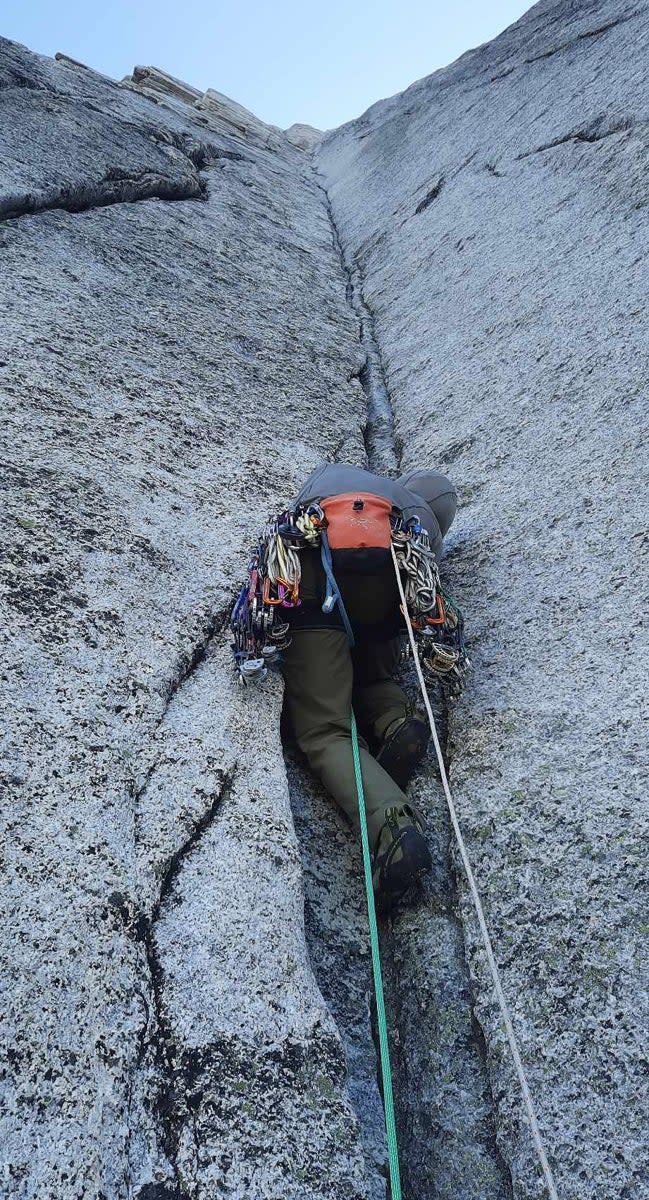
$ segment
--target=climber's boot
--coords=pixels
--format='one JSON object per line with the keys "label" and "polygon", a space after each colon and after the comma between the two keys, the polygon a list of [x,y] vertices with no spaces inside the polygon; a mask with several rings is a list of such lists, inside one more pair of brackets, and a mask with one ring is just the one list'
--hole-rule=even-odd
{"label": "climber's boot", "polygon": [[376,759],[397,784],[402,791],[406,788],[416,769],[426,753],[430,735],[428,726],[419,716],[407,716],[398,719],[389,726],[376,754]]}
{"label": "climber's boot", "polygon": [[379,833],[373,858],[372,869],[373,886],[379,911],[388,911],[394,904],[432,865],[431,855],[423,833],[423,822],[413,805],[405,804],[386,808],[385,821]]}

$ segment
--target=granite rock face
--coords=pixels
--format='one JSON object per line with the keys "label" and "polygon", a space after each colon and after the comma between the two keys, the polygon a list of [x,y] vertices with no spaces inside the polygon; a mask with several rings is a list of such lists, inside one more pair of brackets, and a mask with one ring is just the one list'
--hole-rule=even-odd
{"label": "granite rock face", "polygon": [[[649,1195],[646,1068],[647,988],[646,693],[647,487],[646,470],[649,210],[646,199],[648,6],[640,3],[541,3],[502,36],[326,137],[316,155],[348,267],[359,282],[381,354],[404,470],[430,462],[447,470],[461,487],[461,511],[449,543],[446,575],[466,610],[475,667],[470,686],[450,718],[450,773],[560,1196],[580,1200]],[[495,1109],[497,1140],[517,1197],[544,1196],[469,897],[458,871],[459,907]],[[438,940],[431,912],[428,954],[421,925],[415,982],[437,972]],[[419,1047],[411,1043],[410,1067],[421,1065],[431,1028],[423,1025]]]}
{"label": "granite rock face", "polygon": [[[361,854],[352,829],[280,740],[281,681],[271,674],[260,692],[237,687],[231,670],[227,620],[255,533],[323,457],[394,471],[435,464],[456,479],[463,499],[443,570],[466,612],[475,669],[465,696],[448,714],[435,696],[454,789],[561,1200],[621,1200],[649,1196],[646,1138],[647,918],[642,661],[648,501],[644,468],[647,366],[646,64],[649,6],[545,1],[499,38],[326,136],[298,126],[282,134],[212,88],[203,93],[150,66],[118,84],[59,54],[54,62],[0,39],[0,393],[2,397],[3,819],[0,1195],[16,1200],[386,1200],[388,1185]],[[381,928],[405,1200],[538,1200],[545,1196],[436,776],[428,763],[413,782],[436,864],[416,904]]]}
{"label": "granite rock face", "polygon": [[322,138],[322,132],[312,126],[300,123],[295,123],[285,130],[285,135],[289,141],[293,144],[305,150],[312,150]]}
{"label": "granite rock face", "polygon": [[231,669],[226,620],[257,530],[323,455],[363,458],[359,342],[323,196],[302,151],[220,136],[181,111],[64,62],[53,63],[3,41],[0,45],[1,169],[5,219],[0,228],[0,281],[5,315],[0,340],[3,458],[4,745],[2,937],[2,1196],[79,1199],[225,1195],[243,1198],[338,1195],[361,1200],[373,1193],[361,1132],[347,1088],[344,1043],[312,974],[304,934],[302,872],[278,734],[281,688],[269,679],[263,698],[241,694]]}

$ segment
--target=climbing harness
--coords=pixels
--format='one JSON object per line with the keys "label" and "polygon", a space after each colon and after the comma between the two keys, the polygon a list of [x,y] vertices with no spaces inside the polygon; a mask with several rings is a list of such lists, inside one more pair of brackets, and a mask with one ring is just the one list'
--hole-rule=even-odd
{"label": "climbing harness", "polygon": [[535,1110],[520,1053],[508,1005],[503,991],[483,908],[459,823],[449,784],[436,726],[417,649],[413,625],[408,612],[405,590],[401,580],[399,558],[393,546],[392,555],[394,568],[407,626],[412,654],[429,721],[447,805],[476,913],[496,996],[498,1001],[530,1125],[532,1137],[549,1194],[550,1200],[558,1200],[558,1195],[541,1136]]}
{"label": "climbing harness", "polygon": [[450,695],[460,694],[470,664],[464,641],[464,622],[459,608],[441,586],[437,563],[426,531],[416,518],[405,521],[386,498],[369,493],[347,493],[288,509],[269,521],[250,558],[247,583],[242,587],[229,621],[235,638],[232,645],[241,681],[246,683],[264,678],[268,667],[279,666],[282,651],[290,644],[289,622],[283,619],[283,610],[300,606],[300,551],[306,546],[319,548],[327,585],[322,611],[330,614],[337,603],[348,638],[352,633],[335,579],[334,566],[353,572],[376,569],[382,563],[388,564],[393,547],[405,581],[401,612],[410,615],[425,672],[440,681]]}

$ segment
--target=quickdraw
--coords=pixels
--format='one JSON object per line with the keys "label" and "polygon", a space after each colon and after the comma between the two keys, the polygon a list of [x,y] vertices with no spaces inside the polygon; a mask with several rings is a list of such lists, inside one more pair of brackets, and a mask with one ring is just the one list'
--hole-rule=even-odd
{"label": "quickdraw", "polygon": [[[230,623],[234,638],[232,646],[241,681],[247,683],[265,678],[269,667],[277,667],[281,661],[281,653],[290,643],[290,624],[283,616],[283,610],[297,607],[301,603],[299,592],[301,576],[300,551],[306,546],[322,548],[327,539],[320,536],[328,523],[318,502],[283,511],[270,520],[251,555],[248,570],[248,580],[242,587],[231,614]],[[406,521],[394,514],[390,517],[392,541],[403,583],[407,609],[415,634],[422,664],[427,673],[437,678],[452,695],[460,694],[470,664],[464,644],[464,622],[459,608],[441,586],[438,567],[426,531],[416,517]],[[329,586],[323,610],[331,612],[335,599]]]}
{"label": "quickdraw", "polygon": [[230,625],[233,635],[232,647],[241,683],[256,682],[266,677],[268,668],[279,666],[281,653],[290,643],[289,622],[282,619],[283,611],[300,605],[299,588],[301,573],[299,550],[306,544],[313,544],[317,539],[318,514],[300,509],[285,511],[268,523],[251,555],[248,570],[248,580],[241,588],[230,617]]}
{"label": "quickdraw", "polygon": [[[438,566],[426,531],[415,517],[406,522],[393,517],[392,541],[403,585],[407,611],[414,631],[422,666],[427,673],[438,679],[450,694],[456,696],[461,693],[470,664],[464,641],[464,623],[461,611],[441,585]],[[405,619],[404,604],[399,607]]]}

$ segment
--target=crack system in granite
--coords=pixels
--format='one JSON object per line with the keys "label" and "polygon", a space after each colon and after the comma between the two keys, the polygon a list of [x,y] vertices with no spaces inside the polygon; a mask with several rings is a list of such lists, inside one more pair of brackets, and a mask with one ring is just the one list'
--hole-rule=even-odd
{"label": "crack system in granite", "polygon": [[[231,604],[210,616],[191,649],[181,660],[175,674],[170,680],[166,690],[164,707],[157,722],[157,729],[161,726],[176,695],[205,659],[214,638],[224,632],[231,612]],[[137,807],[158,767],[158,760],[154,759],[150,764],[139,785],[132,784],[131,793],[135,810],[137,827]]]}
{"label": "crack system in granite", "polygon": [[158,145],[168,146],[186,161],[187,175],[175,177],[156,170],[127,171],[117,167],[109,168],[101,179],[85,180],[63,187],[53,187],[22,194],[9,194],[0,200],[0,222],[60,209],[74,214],[108,206],[154,199],[165,201],[204,200],[208,199],[208,187],[202,172],[222,161],[245,161],[246,156],[238,152],[225,150],[181,135],[162,135],[160,130],[150,138]]}
{"label": "crack system in granite", "polygon": [[367,414],[363,435],[369,469],[392,476],[398,474],[401,451],[395,429],[393,407],[386,380],[386,374],[375,329],[375,317],[363,294],[361,271],[356,262],[350,265],[341,240],[326,187],[320,181],[322,177],[314,166],[317,185],[323,193],[324,202],[331,227],[334,247],[339,257],[343,276],[346,281],[346,298],[359,323],[359,340],[365,359],[358,376],[366,398]]}
{"label": "crack system in granite", "polygon": [[9,220],[59,209],[74,213],[78,213],[111,205],[155,199],[168,201],[201,200],[206,197],[206,184],[197,174],[185,180],[171,178],[156,172],[144,171],[133,174],[121,173],[116,169],[106,174],[105,178],[92,182],[83,182],[73,187],[26,194],[22,196],[10,196],[0,204],[0,220]]}
{"label": "crack system in granite", "polygon": [[223,773],[219,789],[185,841],[168,861],[161,879],[158,897],[149,916],[141,913],[136,922],[137,932],[143,943],[149,973],[153,1006],[153,1020],[148,1023],[153,1026],[147,1040],[152,1052],[158,1075],[155,1105],[161,1147],[174,1172],[175,1190],[164,1184],[164,1196],[171,1200],[191,1195],[178,1168],[178,1147],[182,1129],[193,1122],[181,1084],[182,1072],[176,1065],[181,1058],[180,1050],[165,1012],[164,993],[165,975],[156,940],[156,925],[176,883],[186,859],[209,828],[218,810],[230,794],[234,783],[235,771]]}
{"label": "crack system in granite", "polygon": [[[431,923],[440,912],[440,880],[443,897],[441,908],[448,930],[453,961],[449,963],[447,986],[457,989],[452,1002],[465,1010],[465,1021],[470,1027],[469,1044],[462,1049],[472,1060],[467,1072],[475,1094],[460,1091],[460,1104],[477,1107],[475,1121],[468,1120],[463,1143],[457,1145],[458,1158],[464,1160],[469,1147],[467,1170],[458,1162],[458,1174],[470,1175],[461,1194],[449,1183],[457,1200],[475,1196],[511,1200],[513,1190],[510,1170],[497,1145],[494,1099],[490,1089],[484,1035],[476,1014],[465,950],[463,926],[458,913],[458,888],[451,848],[451,824],[440,792],[436,811],[438,864],[433,871],[433,884],[425,883],[425,901],[413,909],[408,907],[381,922],[381,951],[393,1073],[395,1112],[399,1142],[403,1195],[405,1200],[432,1200],[450,1194],[441,1147],[449,1155],[448,1130],[435,1117],[441,1107],[434,1099],[441,1080],[429,1077],[432,1099],[410,1095],[418,1058],[427,1066],[427,1046],[434,1031],[411,1020],[409,1033],[412,1039],[410,1050],[399,1035],[407,996],[416,991],[417,977],[427,963],[406,956],[399,961],[399,940],[414,928]],[[375,317],[363,293],[363,278],[357,260],[350,266],[322,175],[314,168],[331,225],[333,242],[345,277],[347,301],[359,320],[359,340],[366,360],[358,376],[366,398],[367,417],[363,432],[368,468],[378,473],[397,475],[401,469],[402,448],[395,427],[395,418],[381,350],[377,337]],[[431,691],[444,759],[448,762],[447,739],[448,709],[441,687]],[[371,1032],[377,1055],[376,1072],[378,1088],[382,1091],[375,999],[372,995]],[[435,770],[431,764],[420,772],[419,781],[429,793]],[[429,1142],[431,1130],[440,1134],[440,1149],[436,1152]],[[413,679],[405,683],[416,701]],[[427,199],[434,199],[441,189],[441,183]],[[470,1176],[477,1167],[480,1178]]]}
{"label": "crack system in granite", "polygon": [[[141,1068],[149,1052],[155,1073],[155,1095],[151,1106],[156,1119],[158,1143],[173,1173],[173,1181],[147,1184],[137,1194],[137,1200],[183,1200],[191,1194],[178,1168],[178,1147],[182,1129],[194,1123],[181,1084],[183,1072],[176,1066],[182,1055],[166,1015],[164,997],[165,975],[156,940],[156,927],[187,859],[211,825],[224,800],[231,794],[236,770],[222,772],[218,788],[184,840],[167,860],[161,872],[157,898],[148,914],[119,892],[112,893],[107,902],[120,918],[127,934],[142,947],[149,979],[138,992],[143,1007],[144,1019],[139,1038],[136,1067]],[[182,659],[166,690],[164,707],[157,724],[158,729],[183,687],[203,662],[215,637],[223,633],[230,611],[229,606],[211,616],[198,635],[192,648]],[[132,791],[136,832],[138,807],[160,763],[156,758],[149,767],[140,785]],[[130,1175],[128,1143],[126,1169]]]}

